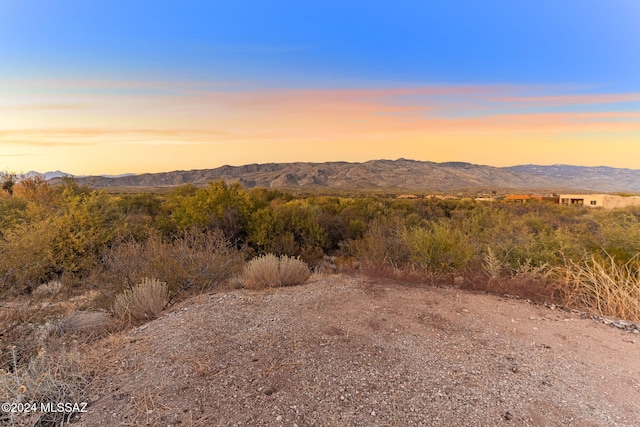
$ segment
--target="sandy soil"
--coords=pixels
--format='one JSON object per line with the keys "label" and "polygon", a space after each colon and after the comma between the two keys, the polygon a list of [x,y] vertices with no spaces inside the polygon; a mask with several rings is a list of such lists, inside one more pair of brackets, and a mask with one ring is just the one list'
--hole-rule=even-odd
{"label": "sandy soil", "polygon": [[173,307],[160,318],[95,348],[102,353],[106,370],[95,383],[91,406],[76,425],[87,426],[361,426],[634,426],[640,423],[640,335],[602,324],[574,313],[536,305],[521,300],[471,293],[451,288],[417,287],[366,278],[336,275],[315,277],[304,286],[260,291],[237,290],[201,296]]}

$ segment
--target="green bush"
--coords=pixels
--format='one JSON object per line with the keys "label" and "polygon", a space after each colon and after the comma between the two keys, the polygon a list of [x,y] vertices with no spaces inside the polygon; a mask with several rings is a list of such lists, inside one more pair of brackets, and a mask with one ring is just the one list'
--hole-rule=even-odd
{"label": "green bush", "polygon": [[265,253],[286,254],[293,256],[298,256],[310,263],[321,259],[329,243],[325,230],[318,224],[317,217],[320,213],[317,207],[312,206],[302,201],[297,201],[279,204],[255,211],[250,218],[248,240],[259,252]]}
{"label": "green bush", "polygon": [[0,290],[5,291],[20,292],[30,289],[34,289],[41,284],[57,277],[57,262],[54,250],[54,242],[58,235],[50,218],[30,224],[23,224],[5,232],[3,238],[0,242]]}
{"label": "green bush", "polygon": [[446,224],[432,223],[429,228],[416,227],[403,231],[403,239],[409,249],[411,261],[420,267],[424,267],[428,271],[436,273],[445,273],[460,272],[464,270],[474,254],[474,249],[469,243],[465,235],[458,230],[452,228]]}
{"label": "green bush", "polygon": [[596,224],[594,228],[597,230],[594,237],[594,252],[602,251],[614,257],[619,261],[623,263],[629,261],[637,255],[640,251],[640,209],[634,208],[629,208],[625,209],[617,209],[610,211],[605,211],[597,212],[595,219]]}
{"label": "green bush", "polygon": [[171,216],[178,229],[184,230],[196,227],[213,230],[217,229],[222,230],[226,238],[232,241],[245,238],[247,224],[252,207],[251,199],[239,184],[228,184],[223,181],[210,182],[207,187],[199,189],[187,188],[182,188],[179,193],[172,195],[169,199],[171,203]]}

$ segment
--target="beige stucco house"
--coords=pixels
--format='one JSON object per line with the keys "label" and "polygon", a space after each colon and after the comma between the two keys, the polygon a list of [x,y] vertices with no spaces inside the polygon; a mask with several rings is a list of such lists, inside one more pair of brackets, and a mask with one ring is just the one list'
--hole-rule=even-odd
{"label": "beige stucco house", "polygon": [[640,206],[640,196],[623,196],[604,194],[560,194],[560,204],[565,206],[574,205],[593,207],[601,207],[609,209],[633,206]]}

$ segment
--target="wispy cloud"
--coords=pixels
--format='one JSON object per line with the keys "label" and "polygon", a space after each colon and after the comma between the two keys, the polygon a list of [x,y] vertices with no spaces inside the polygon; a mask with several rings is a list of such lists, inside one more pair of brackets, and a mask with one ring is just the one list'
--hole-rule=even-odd
{"label": "wispy cloud", "polygon": [[134,142],[145,143],[171,143],[176,144],[180,143],[211,142],[219,138],[232,139],[236,136],[228,132],[212,130],[192,129],[120,129],[98,128],[39,128],[37,129],[20,129],[0,131],[0,143],[9,144],[29,145],[39,147],[61,145],[71,145],[69,146],[128,143]]}
{"label": "wispy cloud", "polygon": [[[533,140],[567,141],[566,147],[579,141],[602,141],[604,137],[624,139],[625,143],[640,143],[640,111],[629,111],[629,103],[640,100],[640,94],[569,92],[568,88],[506,85],[427,85],[412,87],[341,89],[248,89],[248,84],[220,88],[213,83],[147,82],[138,86],[135,82],[94,82],[103,89],[94,90],[91,82],[81,82],[82,92],[71,90],[29,97],[14,96],[3,104],[0,116],[0,147],[33,147],[33,152],[81,149],[87,153],[98,150],[103,154],[125,145],[142,158],[137,161],[144,164],[152,146],[165,151],[169,161],[177,156],[198,156],[198,152],[215,153],[216,158],[246,158],[247,162],[278,159],[278,154],[329,152],[340,158],[344,152],[374,147],[382,154],[390,150],[427,150],[425,145],[446,141],[450,149],[465,153],[481,153],[483,147],[474,143],[481,140],[485,144],[509,144],[513,153],[528,151]],[[403,157],[419,157],[411,152],[400,152]]]}
{"label": "wispy cloud", "polygon": [[[640,99],[640,94],[558,95],[518,95],[513,92],[531,92],[530,87],[498,86],[429,86],[374,89],[224,91],[208,90],[196,91],[178,85],[178,93],[123,97],[127,102],[102,102],[100,116],[80,118],[69,116],[66,127],[46,127],[0,130],[0,142],[31,145],[128,143],[167,144],[212,143],[237,140],[268,141],[297,139],[301,141],[333,140],[344,137],[367,138],[375,134],[398,138],[408,135],[451,133],[463,135],[494,133],[604,132],[634,132],[638,130],[638,113],[619,111],[589,111],[577,113],[563,110],[541,113],[527,110],[528,106],[569,106],[577,103],[597,105],[604,103],[612,104]],[[69,103],[31,105],[30,109],[53,112],[83,107],[89,104]],[[466,109],[475,109],[476,114],[469,116],[458,114]],[[102,126],[90,125],[101,121]]]}
{"label": "wispy cloud", "polygon": [[617,94],[586,94],[568,95],[534,96],[508,97],[502,98],[501,101],[510,103],[531,104],[538,104],[546,106],[568,106],[573,105],[622,103],[631,102],[640,102],[640,93],[619,93]]}
{"label": "wispy cloud", "polygon": [[85,110],[93,107],[92,105],[86,104],[28,104],[24,105],[16,105],[0,107],[0,110],[27,111],[45,111],[47,110],[54,111]]}

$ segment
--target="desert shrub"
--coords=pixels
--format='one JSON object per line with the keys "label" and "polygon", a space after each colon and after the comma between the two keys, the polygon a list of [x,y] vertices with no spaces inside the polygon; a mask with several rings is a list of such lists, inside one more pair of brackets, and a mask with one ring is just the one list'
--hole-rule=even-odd
{"label": "desert shrub", "polygon": [[634,208],[628,208],[624,209],[617,209],[609,211],[600,211],[595,214],[595,220],[593,236],[592,240],[594,244],[594,252],[600,250],[615,257],[617,261],[624,262],[629,261],[640,252],[640,209]]}
{"label": "desert shrub", "polygon": [[268,287],[291,286],[298,285],[306,282],[311,277],[311,272],[308,266],[302,260],[284,255],[278,257],[272,254],[266,254],[253,259],[246,265],[240,278],[240,282],[247,288],[256,289],[262,289]]}
{"label": "desert shrub", "polygon": [[112,320],[110,315],[104,312],[94,311],[78,311],[61,320],[58,326],[61,333],[73,333],[87,331],[98,331],[105,330],[110,325]]}
{"label": "desert shrub", "polygon": [[465,286],[474,290],[482,290],[490,293],[515,295],[538,302],[552,303],[561,303],[557,288],[551,279],[554,269],[547,264],[539,265],[533,265],[529,259],[520,264],[516,268],[512,268],[497,257],[491,248],[487,248],[484,257],[484,262],[482,266],[484,277],[476,277]]}
{"label": "desert shrub", "polygon": [[293,256],[299,256],[307,262],[312,263],[321,259],[329,244],[329,240],[325,231],[317,221],[317,217],[320,213],[318,208],[301,201],[295,201],[259,209],[252,214],[249,225],[249,243],[262,253],[273,253],[278,255],[287,254]]}
{"label": "desert shrub", "polygon": [[55,217],[53,225],[56,235],[52,245],[58,274],[86,274],[97,265],[99,258],[112,242],[115,237],[120,218],[109,196],[102,192],[94,191],[76,194],[70,190],[66,190],[61,194],[60,207],[60,214]]}
{"label": "desert shrub", "polygon": [[29,202],[24,220],[4,232],[0,239],[0,282],[4,288],[16,286],[19,291],[34,289],[39,285],[62,276],[79,279],[85,277],[98,265],[99,259],[112,242],[116,233],[118,216],[114,212],[108,195],[99,192],[77,193],[65,188],[57,197],[55,206],[39,205],[35,202]]}
{"label": "desert shrub", "polygon": [[[480,206],[452,226],[463,231],[474,248],[490,247],[495,257],[501,262],[505,272],[516,270],[527,261],[533,266],[541,266],[547,264],[552,266],[559,265],[562,261],[563,256],[578,259],[584,254],[585,246],[581,239],[590,234],[583,222],[576,223],[567,219],[555,220],[556,206],[542,203],[529,206],[517,205],[502,205]],[[483,268],[486,252],[476,250],[471,264],[472,268]]]}
{"label": "desert shrub", "polygon": [[119,316],[126,319],[139,320],[148,320],[155,319],[168,303],[168,291],[167,284],[156,279],[143,278],[143,282],[117,296],[114,305],[114,312]]}
{"label": "desert shrub", "polygon": [[482,247],[490,247],[494,253],[500,260],[504,260],[505,255],[515,247],[520,245],[526,241],[526,230],[515,214],[501,207],[481,205],[467,216],[458,219],[457,226],[473,241]]}
{"label": "desert shrub", "polygon": [[162,201],[158,195],[149,193],[141,193],[137,194],[126,194],[118,197],[115,202],[117,208],[126,215],[139,214],[145,215],[151,217],[158,215],[161,211]]}
{"label": "desert shrub", "polygon": [[53,280],[39,286],[33,290],[32,295],[34,298],[49,297],[49,298],[54,297],[60,293],[63,288],[62,282],[57,280]]}
{"label": "desert shrub", "polygon": [[320,228],[324,233],[326,237],[325,242],[325,252],[338,249],[341,242],[349,238],[349,224],[345,218],[329,212],[323,212],[316,216],[315,220]]}
{"label": "desert shrub", "polygon": [[[88,391],[91,377],[82,360],[82,355],[76,350],[61,351],[55,357],[42,350],[26,363],[21,363],[15,347],[10,345],[7,350],[10,354],[12,368],[8,370],[0,370],[0,400],[4,402],[27,403],[35,402],[40,410],[40,403],[63,402],[88,402]],[[55,426],[66,425],[75,414],[56,412],[43,413],[39,411],[28,413],[6,413],[0,414],[0,424],[12,426]]]}
{"label": "desert shrub", "polygon": [[51,220],[45,219],[31,224],[25,223],[6,231],[0,242],[0,290],[5,291],[21,292],[30,289],[34,289],[41,283],[48,281],[56,276],[56,255],[53,250],[54,242],[57,236]]}
{"label": "desert shrub", "polygon": [[377,197],[369,196],[367,197],[350,198],[341,201],[342,208],[341,215],[348,220],[360,220],[367,224],[377,218],[394,216],[388,210],[387,202]]}
{"label": "desert shrub", "polygon": [[27,216],[27,201],[20,197],[8,197],[0,195],[0,235],[6,230],[7,230],[18,224],[23,222]]}
{"label": "desert shrub", "polygon": [[396,270],[402,268],[408,264],[410,256],[410,251],[402,237],[402,231],[404,228],[404,223],[400,217],[385,218],[381,217],[373,220],[368,226],[367,230],[362,238],[354,241],[349,246],[349,250],[361,264],[364,269],[372,271],[388,268]]}
{"label": "desert shrub", "polygon": [[404,231],[402,237],[409,249],[411,260],[419,266],[424,267],[430,272],[439,273],[448,273],[464,270],[474,253],[474,248],[469,244],[465,235],[458,230],[453,229],[446,224],[432,223],[429,228],[415,227]]}
{"label": "desert shrub", "polygon": [[30,178],[22,178],[14,188],[16,196],[30,202],[33,202],[41,205],[50,207],[54,205],[56,198],[55,189],[43,178],[37,176]]}
{"label": "desert shrub", "polygon": [[253,289],[262,289],[268,287],[274,287],[279,285],[279,261],[278,257],[272,254],[267,254],[255,258],[248,262],[243,271],[240,281],[243,285],[245,287]]}
{"label": "desert shrub", "polygon": [[182,291],[192,291],[203,292],[219,285],[241,270],[244,261],[239,250],[232,246],[219,230],[204,231],[194,228],[180,233],[173,238],[164,238],[157,233],[152,233],[146,241],[127,240],[117,242],[103,257],[103,269],[99,274],[108,282],[115,284],[117,290],[130,288],[144,277],[155,277],[170,284],[170,290],[172,294]]}
{"label": "desert shrub", "polygon": [[304,283],[310,278],[311,272],[307,264],[299,259],[282,255],[279,260],[279,278],[280,286],[292,286]]}
{"label": "desert shrub", "polygon": [[114,196],[114,202],[115,208],[121,218],[117,227],[117,235],[130,237],[136,240],[145,240],[149,234],[155,228],[161,229],[158,223],[161,222],[160,217],[163,212],[162,205],[162,198],[156,194],[144,193],[138,194],[127,194]]}
{"label": "desert shrub", "polygon": [[551,275],[552,271],[551,267],[547,263],[537,265],[533,264],[531,260],[527,259],[512,270],[511,275],[512,277],[520,280],[529,281],[547,281]]}
{"label": "desert shrub", "polygon": [[498,279],[502,275],[504,268],[502,261],[495,255],[495,253],[491,247],[488,247],[486,252],[484,256],[484,261],[482,267],[484,273],[488,276],[489,280],[494,280]]}
{"label": "desert shrub", "polygon": [[228,184],[223,181],[211,182],[206,188],[194,189],[189,187],[181,188],[180,192],[169,197],[171,204],[171,216],[178,229],[183,230],[195,227],[206,229],[220,229],[228,240],[234,241],[245,238],[246,228],[252,205],[249,196],[239,184]]}
{"label": "desert shrub", "polygon": [[640,261],[637,256],[626,262],[619,262],[611,255],[600,256],[592,255],[578,262],[568,259],[563,267],[554,270],[554,278],[563,296],[565,303],[570,306],[582,308],[602,315],[613,316],[634,321],[640,321]]}
{"label": "desert shrub", "polygon": [[248,195],[251,201],[254,210],[260,209],[268,206],[275,201],[289,201],[294,199],[293,195],[287,193],[283,193],[282,191],[273,189],[261,188],[257,187],[252,189],[248,191]]}

